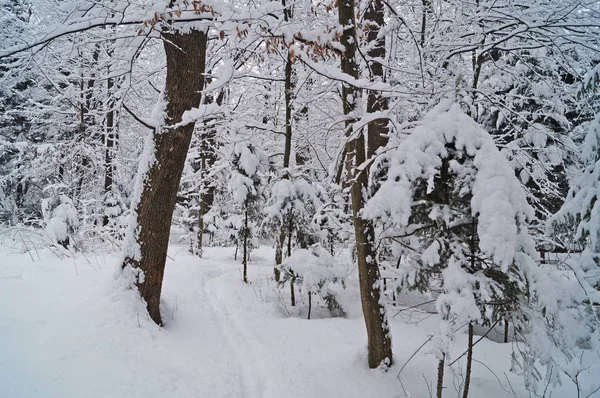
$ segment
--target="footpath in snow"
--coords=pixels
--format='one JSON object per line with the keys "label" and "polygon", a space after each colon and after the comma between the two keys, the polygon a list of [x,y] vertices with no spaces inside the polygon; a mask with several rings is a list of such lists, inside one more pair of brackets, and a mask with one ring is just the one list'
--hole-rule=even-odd
{"label": "footpath in snow", "polygon": [[[426,398],[434,388],[437,362],[426,346],[399,372],[402,366],[435,329],[432,315],[414,311],[406,311],[393,318],[396,311],[390,310],[396,364],[387,372],[366,368],[366,333],[361,313],[357,285],[351,281],[341,297],[349,318],[330,318],[325,308],[315,303],[312,320],[306,320],[306,294],[297,291],[298,307],[289,307],[289,288],[279,289],[272,279],[272,250],[263,247],[254,253],[249,266],[249,285],[242,284],[240,261],[233,261],[233,248],[208,248],[204,259],[193,258],[182,246],[171,246],[164,280],[162,314],[165,325],[162,329],[152,323],[144,313],[133,292],[122,289],[114,278],[118,258],[114,256],[84,256],[63,260],[48,251],[29,254],[15,254],[0,246],[0,398],[129,397],[266,397],[405,397]],[[509,373],[511,346],[483,340],[475,349],[470,397],[528,397],[520,377]],[[445,397],[455,397],[463,376],[458,370],[445,376]],[[573,386],[565,384],[553,397],[577,396]],[[458,356],[466,347],[466,336],[462,334],[457,339],[453,355]]]}

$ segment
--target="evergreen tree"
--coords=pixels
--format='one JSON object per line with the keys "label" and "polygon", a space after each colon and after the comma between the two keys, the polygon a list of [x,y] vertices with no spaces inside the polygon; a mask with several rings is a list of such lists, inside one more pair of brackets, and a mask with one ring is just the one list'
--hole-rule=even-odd
{"label": "evergreen tree", "polygon": [[263,178],[261,174],[262,165],[261,162],[264,164],[266,157],[263,152],[258,151],[254,145],[247,141],[240,141],[234,140],[233,146],[232,169],[229,184],[229,189],[234,201],[241,207],[239,237],[238,242],[242,243],[243,282],[248,282],[247,271],[249,257],[252,246],[253,226],[259,214],[262,203]]}

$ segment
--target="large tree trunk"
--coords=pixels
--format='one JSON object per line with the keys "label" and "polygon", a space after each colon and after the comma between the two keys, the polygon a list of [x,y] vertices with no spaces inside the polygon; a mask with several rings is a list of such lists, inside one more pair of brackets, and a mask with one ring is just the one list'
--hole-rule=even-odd
{"label": "large tree trunk", "polygon": [[[365,148],[365,138],[361,131],[353,132],[353,126],[356,116],[355,112],[360,100],[360,91],[355,87],[343,82],[342,87],[342,98],[344,113],[347,117],[346,127],[349,140],[347,144],[347,161],[348,177],[351,182],[351,192],[352,210],[354,221],[361,300],[368,338],[368,363],[370,368],[376,368],[382,364],[391,365],[392,361],[391,341],[388,322],[385,307],[381,300],[380,274],[378,265],[376,261],[376,251],[374,245],[374,227],[371,221],[362,218],[360,212],[363,207],[365,200],[364,194],[368,187],[368,176],[366,172],[360,172],[357,167],[365,162],[368,148],[370,153],[374,152],[378,147]],[[355,14],[353,0],[344,0],[339,3],[339,24],[345,27],[340,43],[346,48],[341,61],[342,72],[358,79],[358,69],[356,61],[356,43]]]}
{"label": "large tree trunk", "polygon": [[[143,180],[143,189],[135,211],[138,226],[135,238],[139,251],[134,248],[128,252],[122,267],[130,266],[143,272],[143,278],[138,279],[137,286],[146,304],[150,316],[157,324],[161,324],[159,305],[171,224],[180,180],[194,127],[193,122],[183,126],[160,129],[154,132],[154,161],[149,166]],[[200,105],[201,93],[203,87],[207,38],[204,32],[193,30],[187,34],[163,33],[167,65],[167,73],[165,89],[166,111],[165,126],[172,126],[181,121],[184,112]]]}

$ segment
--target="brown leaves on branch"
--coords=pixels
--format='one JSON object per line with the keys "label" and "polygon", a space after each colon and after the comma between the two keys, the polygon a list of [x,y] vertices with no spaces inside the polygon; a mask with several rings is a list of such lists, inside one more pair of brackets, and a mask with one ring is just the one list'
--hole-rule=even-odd
{"label": "brown leaves on branch", "polygon": [[[138,32],[138,36],[143,34],[145,29],[154,27],[157,24],[162,21],[166,22],[171,21],[176,18],[181,18],[182,11],[186,10],[190,6],[190,2],[187,0],[185,0],[177,4],[178,9],[176,10],[167,12],[164,14],[155,13],[152,19],[144,21],[144,28],[140,28]],[[209,13],[215,18],[215,12],[213,7],[204,4],[198,0],[193,0],[191,3],[195,14],[200,15],[198,14]],[[183,3],[184,8],[183,10],[180,8]]]}

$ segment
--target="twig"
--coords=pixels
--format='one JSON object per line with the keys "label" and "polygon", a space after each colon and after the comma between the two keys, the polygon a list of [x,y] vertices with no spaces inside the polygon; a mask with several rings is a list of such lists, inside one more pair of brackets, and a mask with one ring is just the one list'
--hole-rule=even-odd
{"label": "twig", "polygon": [[509,387],[510,388],[513,395],[513,396],[517,397],[516,393],[513,388],[511,383],[506,374],[506,372],[503,372],[504,375]]}
{"label": "twig", "polygon": [[[473,345],[473,347],[487,336],[499,322],[501,320],[497,320],[488,330],[485,334],[478,339]],[[468,350],[466,350],[462,354],[449,364],[449,366],[451,366],[465,355],[467,354]]]}
{"label": "twig", "polygon": [[[484,363],[478,360],[474,359],[472,359],[473,361],[478,363],[482,365],[488,369],[497,380],[499,384],[503,390],[509,393],[511,393],[511,391],[510,391],[504,387],[501,381],[495,372],[494,372]],[[512,392],[515,397],[516,397],[516,395],[513,390]],[[506,378],[506,373],[505,376]],[[511,388],[512,390],[512,385]]]}
{"label": "twig", "polygon": [[432,299],[434,300],[429,300],[429,301],[418,304],[405,308],[401,309],[394,315],[391,317],[395,317],[401,312],[411,309],[424,305],[432,303],[436,301],[436,299]]}
{"label": "twig", "polygon": [[416,354],[430,341],[431,341],[434,336],[432,335],[430,335],[426,341],[410,356],[400,369],[398,373],[397,377],[400,378],[400,375],[403,370]]}
{"label": "twig", "polygon": [[428,390],[430,398],[433,398],[431,386],[427,379],[426,378],[424,373],[423,372],[422,376],[426,383]]}

